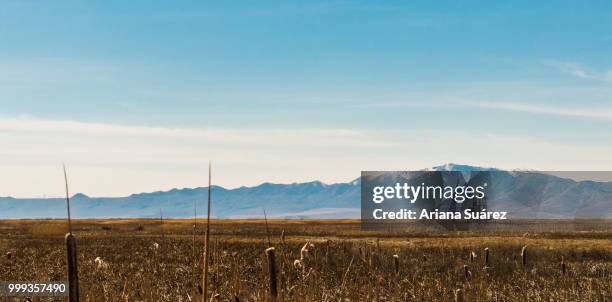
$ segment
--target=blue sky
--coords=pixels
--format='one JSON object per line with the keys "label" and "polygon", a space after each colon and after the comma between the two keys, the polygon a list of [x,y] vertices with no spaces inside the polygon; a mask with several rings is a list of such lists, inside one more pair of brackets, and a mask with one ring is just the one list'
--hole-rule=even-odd
{"label": "blue sky", "polygon": [[350,181],[362,170],[418,169],[451,161],[478,165],[555,170],[612,170],[612,44],[612,4],[608,1],[576,1],[491,3],[487,1],[356,2],[304,1],[205,3],[201,2],[85,1],[7,1],[0,12],[0,137],[5,143],[0,149],[0,163],[4,168],[2,196],[42,196],[62,194],[56,179],[65,160],[75,179],[74,191],[110,196],[177,187],[198,186],[204,183],[207,160],[215,162],[218,184],[229,186],[254,185],[265,181],[284,182],[322,180],[327,182]]}

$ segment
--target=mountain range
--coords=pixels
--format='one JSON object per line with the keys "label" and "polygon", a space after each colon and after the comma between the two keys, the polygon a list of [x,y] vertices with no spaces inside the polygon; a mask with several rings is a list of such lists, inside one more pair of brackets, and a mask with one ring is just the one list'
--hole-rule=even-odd
{"label": "mountain range", "polygon": [[[525,171],[508,171],[464,165],[446,164],[421,171],[460,171],[467,177],[472,173],[479,171],[494,171],[495,175],[489,187],[495,192],[488,200],[489,210],[508,211],[511,218],[612,218],[612,182],[592,181],[588,180],[578,181],[545,173]],[[317,181],[303,183],[283,184],[264,183],[258,186],[229,189],[218,186],[212,186],[212,216],[220,218],[262,218],[265,209],[268,218],[360,218],[361,177],[346,183],[327,184]],[[134,194],[124,197],[89,197],[80,193],[71,197],[72,216],[76,218],[105,218],[158,217],[161,209],[165,217],[193,217],[193,203],[195,202],[199,216],[204,216],[208,187],[200,187]],[[64,198],[34,198],[20,199],[9,197],[0,197],[0,218],[62,218],[66,215]]]}

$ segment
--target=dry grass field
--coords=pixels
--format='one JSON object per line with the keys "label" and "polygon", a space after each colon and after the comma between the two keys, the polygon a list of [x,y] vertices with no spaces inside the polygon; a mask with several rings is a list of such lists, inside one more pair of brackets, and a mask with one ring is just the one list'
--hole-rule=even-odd
{"label": "dry grass field", "polygon": [[[267,226],[262,220],[213,220],[211,234],[209,292],[212,300],[221,301],[265,301],[270,299],[268,265],[264,251],[269,244],[275,247],[278,296],[277,301],[585,301],[612,301],[612,221],[586,221],[568,228],[559,228],[564,222],[549,223],[550,228],[543,227],[544,222],[523,222],[538,228],[523,228],[521,223],[497,230],[481,231],[434,231],[415,228],[408,231],[362,231],[357,220],[270,220]],[[80,220],[72,222],[77,240],[81,301],[200,301],[198,285],[202,277],[203,221],[198,222],[194,247],[192,220],[166,220],[162,227],[159,220]],[[67,280],[66,255],[64,235],[67,231],[66,222],[61,220],[0,220],[0,280],[37,281]],[[63,301],[67,298],[32,297],[32,301]],[[4,301],[22,301],[26,298],[0,298]],[[488,262],[485,258],[485,248],[489,251]],[[97,256],[104,262],[95,263]]]}

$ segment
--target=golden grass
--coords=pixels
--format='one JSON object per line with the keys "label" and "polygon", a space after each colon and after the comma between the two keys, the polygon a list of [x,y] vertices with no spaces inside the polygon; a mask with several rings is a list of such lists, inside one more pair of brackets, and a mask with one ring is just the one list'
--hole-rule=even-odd
{"label": "golden grass", "polygon": [[44,223],[40,224],[34,224],[28,226],[28,231],[30,235],[39,236],[63,236],[68,232],[68,228],[65,223]]}
{"label": "golden grass", "polygon": [[[612,294],[612,229],[606,221],[598,232],[575,231],[563,232],[481,232],[473,231],[451,232],[427,232],[416,230],[406,232],[362,231],[358,220],[269,220],[269,230],[276,253],[279,300],[288,301],[452,301],[455,291],[460,288],[467,301],[601,301]],[[89,219],[72,221],[78,245],[82,301],[115,301],[117,297],[131,301],[188,301],[193,284],[192,219],[165,219],[163,229],[165,236],[163,252],[153,247],[162,241],[159,219]],[[211,223],[211,295],[221,294],[221,301],[232,301],[235,294],[242,301],[266,301],[269,294],[268,277],[264,251],[267,247],[265,220],[215,220]],[[12,259],[0,258],[0,280],[66,280],[65,245],[62,235],[67,232],[66,220],[0,220],[0,256],[9,251],[13,253]],[[299,268],[294,267],[294,261],[301,258],[301,249],[308,241],[315,243]],[[520,250],[526,244],[529,250],[528,267],[523,268],[520,262]],[[99,256],[109,264],[109,269],[98,270],[92,260]],[[490,266],[486,267],[481,263],[484,248],[491,250]],[[205,220],[199,219],[198,234],[202,234]],[[472,250],[478,254],[473,264],[469,259]],[[197,246],[203,246],[203,236],[197,236]],[[568,272],[562,274],[561,259]],[[285,233],[285,242],[280,241],[280,233]],[[197,279],[202,276],[199,268]]]}

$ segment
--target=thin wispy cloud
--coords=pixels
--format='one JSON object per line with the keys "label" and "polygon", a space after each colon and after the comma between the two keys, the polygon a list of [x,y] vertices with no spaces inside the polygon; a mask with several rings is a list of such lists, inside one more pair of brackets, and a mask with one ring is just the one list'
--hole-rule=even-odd
{"label": "thin wispy cloud", "polygon": [[580,63],[576,62],[547,61],[546,60],[546,64],[555,68],[567,74],[569,74],[579,78],[595,80],[599,81],[612,82],[612,70],[596,71],[591,68],[587,67]]}
{"label": "thin wispy cloud", "polygon": [[42,119],[29,116],[21,116],[19,117],[0,117],[0,131],[40,135],[84,135],[97,138],[147,138],[170,139],[187,139],[204,140],[211,143],[246,144],[257,145],[264,145],[289,144],[300,145],[304,144],[311,145],[313,140],[320,143],[333,144],[354,144],[358,146],[364,137],[364,133],[357,130],[338,128],[251,128],[180,128],[158,127],[75,121],[76,120],[56,120]]}
{"label": "thin wispy cloud", "polygon": [[580,108],[572,107],[574,108],[542,105],[534,105],[521,103],[507,102],[477,101],[459,101],[456,103],[478,108],[501,110],[519,112],[550,115],[561,116],[567,116],[584,118],[588,118],[612,120],[612,108]]}

